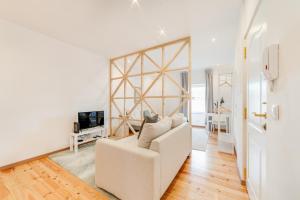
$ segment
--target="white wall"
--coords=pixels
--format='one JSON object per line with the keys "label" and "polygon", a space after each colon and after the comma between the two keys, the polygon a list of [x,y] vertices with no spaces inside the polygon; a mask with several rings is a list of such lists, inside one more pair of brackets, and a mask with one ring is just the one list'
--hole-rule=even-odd
{"label": "white wall", "polygon": [[292,0],[264,0],[262,7],[263,11],[266,15],[268,28],[267,45],[275,43],[279,43],[280,47],[280,54],[279,59],[280,65],[279,78],[276,84],[276,90],[272,93],[268,92],[268,112],[270,113],[271,107],[274,103],[280,105],[280,120],[276,121],[269,119],[267,125],[267,178],[267,199],[278,200],[283,199],[296,200],[300,199],[300,158],[299,154],[300,150],[300,135],[298,130],[299,126],[300,113],[299,104],[300,94],[298,89],[300,82],[300,62],[299,58],[300,46],[300,14],[299,10],[300,6],[300,1]]}
{"label": "white wall", "polygon": [[106,109],[107,97],[106,98],[107,80],[107,64],[104,58],[81,49],[67,44],[38,33],[8,22],[0,20],[0,89],[1,93],[0,100],[0,133],[1,137],[0,148],[0,166],[2,166],[60,149],[68,146],[68,135],[72,131],[73,123],[77,118],[77,111],[85,111]]}
{"label": "white wall", "polygon": [[193,69],[191,73],[192,73],[192,84],[205,84],[205,70],[203,69]]}
{"label": "white wall", "polygon": [[[292,200],[296,200],[300,199],[300,161],[299,157],[300,147],[299,143],[300,137],[297,124],[300,117],[299,101],[300,96],[296,89],[300,83],[300,62],[299,58],[300,46],[300,41],[299,37],[300,33],[300,15],[299,11],[300,5],[300,1],[292,0],[262,0],[262,4],[259,11],[261,14],[265,15],[267,31],[266,46],[275,43],[280,43],[280,54],[279,59],[280,64],[279,79],[276,81],[275,92],[268,92],[268,113],[274,103],[280,105],[280,121],[275,121],[268,118],[267,127],[267,150],[266,187],[263,188],[263,200],[280,200],[285,199]],[[249,13],[246,5],[244,13]],[[247,21],[245,20],[241,22],[245,25]]]}

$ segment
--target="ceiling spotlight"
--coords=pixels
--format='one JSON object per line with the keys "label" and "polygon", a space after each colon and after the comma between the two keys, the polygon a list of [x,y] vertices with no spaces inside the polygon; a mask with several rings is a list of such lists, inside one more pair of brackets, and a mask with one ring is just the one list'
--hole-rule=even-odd
{"label": "ceiling spotlight", "polygon": [[138,0],[132,0],[131,3],[131,7],[140,7],[140,1]]}
{"label": "ceiling spotlight", "polygon": [[213,37],[211,40],[212,43],[215,43],[216,42],[216,38]]}
{"label": "ceiling spotlight", "polygon": [[164,28],[160,28],[159,33],[159,34],[161,37],[165,37],[166,36],[166,32]]}

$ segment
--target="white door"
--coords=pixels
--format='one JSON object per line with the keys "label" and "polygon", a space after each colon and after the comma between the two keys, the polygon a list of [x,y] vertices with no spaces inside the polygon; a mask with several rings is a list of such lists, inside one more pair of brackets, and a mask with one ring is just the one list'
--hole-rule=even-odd
{"label": "white door", "polygon": [[249,193],[251,200],[262,200],[263,196],[262,189],[265,185],[266,153],[266,123],[267,101],[266,97],[267,89],[266,87],[267,83],[262,74],[262,58],[267,28],[258,15],[255,19],[251,27],[246,41],[247,43],[247,57],[246,61],[248,76],[248,113],[247,130],[248,134],[247,143],[248,152],[247,165],[247,181]]}

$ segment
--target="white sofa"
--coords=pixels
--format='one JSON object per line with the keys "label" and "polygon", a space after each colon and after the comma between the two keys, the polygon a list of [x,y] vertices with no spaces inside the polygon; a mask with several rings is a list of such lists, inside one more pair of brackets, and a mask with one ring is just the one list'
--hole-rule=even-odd
{"label": "white sofa", "polygon": [[189,154],[191,153],[192,145],[191,126],[187,123],[183,123],[157,138],[152,141],[149,149],[138,147],[137,142],[137,136],[132,136],[116,141],[108,139],[101,139],[97,141],[96,148],[96,168],[95,181],[97,186],[113,194],[123,200],[158,200],[164,193],[176,175]]}

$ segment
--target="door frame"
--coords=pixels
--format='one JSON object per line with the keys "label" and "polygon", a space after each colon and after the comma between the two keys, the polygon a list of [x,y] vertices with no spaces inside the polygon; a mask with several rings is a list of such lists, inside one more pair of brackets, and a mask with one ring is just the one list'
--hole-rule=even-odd
{"label": "door frame", "polygon": [[248,137],[249,137],[248,130],[248,121],[249,117],[248,106],[249,99],[248,92],[248,75],[249,69],[247,63],[247,59],[248,39],[248,35],[250,31],[256,17],[259,9],[263,0],[258,0],[253,13],[250,20],[249,24],[247,26],[246,31],[244,35],[243,42],[244,44],[243,53],[243,100],[244,114],[243,112],[244,118],[243,122],[244,142],[244,147],[243,147],[245,151],[244,158],[244,172],[243,176],[246,181],[246,185],[247,187],[250,200],[256,200],[253,189],[249,186],[248,173],[249,151],[249,145],[248,147],[249,142]]}

